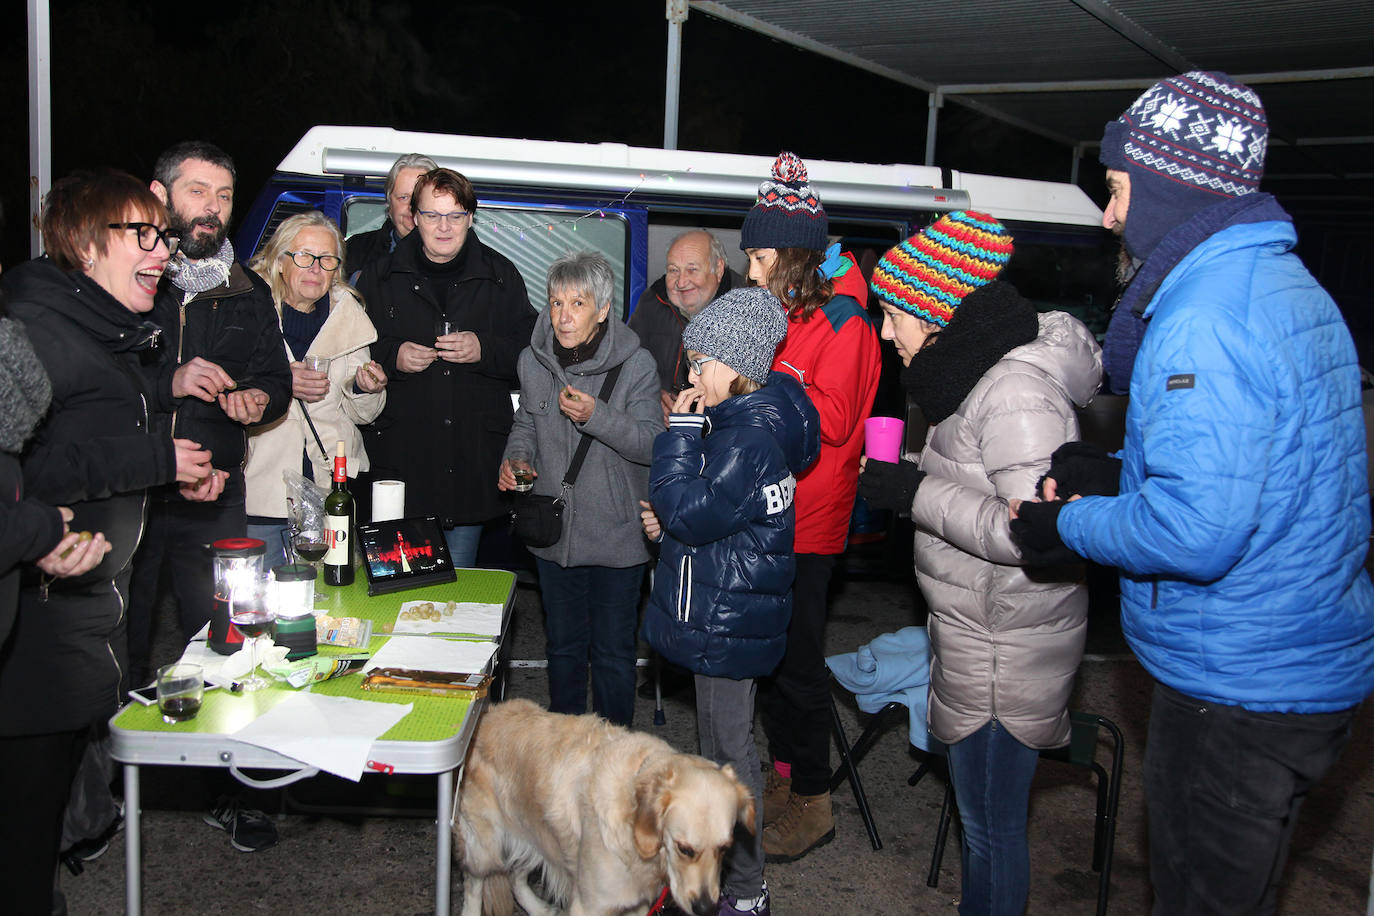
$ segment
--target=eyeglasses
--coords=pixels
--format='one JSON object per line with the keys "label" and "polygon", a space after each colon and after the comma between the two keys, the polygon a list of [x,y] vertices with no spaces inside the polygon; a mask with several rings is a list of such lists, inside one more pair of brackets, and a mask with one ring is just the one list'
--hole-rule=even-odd
{"label": "eyeglasses", "polygon": [[419,219],[427,225],[436,225],[446,221],[455,225],[461,224],[464,219],[470,218],[471,214],[467,211],[455,211],[448,213],[442,213],[435,211],[422,211],[417,212]]}
{"label": "eyeglasses", "polygon": [[145,222],[113,222],[108,224],[108,228],[115,229],[135,230],[139,247],[146,251],[154,251],[159,240],[167,247],[169,255],[175,254],[179,244],[179,236],[167,230],[163,230],[153,224]]}
{"label": "eyeglasses", "polygon": [[330,254],[318,255],[303,251],[284,251],[285,255],[290,256],[294,263],[301,269],[310,269],[317,261],[323,270],[332,272],[340,266],[341,260],[338,256]]}
{"label": "eyeglasses", "polygon": [[694,358],[689,358],[688,363],[690,370],[697,375],[701,375],[703,370],[703,366],[708,363],[717,359],[717,357],[705,356]]}

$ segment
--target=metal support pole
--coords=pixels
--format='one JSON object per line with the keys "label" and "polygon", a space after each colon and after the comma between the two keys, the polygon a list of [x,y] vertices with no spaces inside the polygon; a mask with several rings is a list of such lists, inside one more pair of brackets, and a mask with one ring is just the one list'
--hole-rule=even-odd
{"label": "metal support pole", "polygon": [[665,104],[663,149],[677,149],[681,66],[682,27],[687,18],[688,12],[687,0],[666,0],[666,16],[668,23],[667,61],[665,83]]}
{"label": "metal support pole", "polygon": [[938,112],[943,104],[943,91],[938,87],[928,95],[928,116],[926,134],[926,144],[924,166],[934,166],[938,123]]}
{"label": "metal support pole", "polygon": [[1075,143],[1072,149],[1072,155],[1070,179],[1070,184],[1077,185],[1079,177],[1080,162],[1084,152],[1085,145],[1082,143]]}
{"label": "metal support pole", "polygon": [[42,243],[39,225],[43,197],[51,186],[51,91],[50,68],[50,20],[48,0],[28,0],[29,94],[29,119],[31,256],[36,257],[42,253]]}

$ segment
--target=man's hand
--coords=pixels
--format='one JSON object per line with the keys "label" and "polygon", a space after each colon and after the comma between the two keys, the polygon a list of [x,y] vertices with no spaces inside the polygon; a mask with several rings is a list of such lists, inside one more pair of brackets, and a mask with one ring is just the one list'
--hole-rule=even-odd
{"label": "man's hand", "polygon": [[233,389],[236,383],[219,365],[199,357],[195,357],[174,372],[172,380],[172,395],[176,398],[192,396],[207,402],[214,402],[223,391]]}
{"label": "man's hand", "polygon": [[234,391],[228,394],[220,394],[218,400],[221,408],[229,418],[243,425],[249,425],[260,421],[271,397],[259,389],[246,389],[241,391]]}
{"label": "man's hand", "polygon": [[650,503],[640,499],[638,504],[642,507],[641,516],[641,521],[646,537],[652,542],[659,542],[663,536],[661,523]]}
{"label": "man's hand", "polygon": [[398,371],[409,373],[418,373],[424,371],[434,362],[438,355],[438,351],[433,348],[407,341],[399,344],[396,360]]}
{"label": "man's hand", "polygon": [[1037,488],[1042,499],[1049,501],[1075,496],[1118,495],[1122,461],[1113,457],[1103,448],[1084,442],[1067,442],[1052,452],[1050,469],[1041,479]]}
{"label": "man's hand", "polygon": [[210,476],[214,470],[211,466],[211,452],[202,448],[198,443],[185,439],[173,439],[175,452],[176,482],[183,484],[196,484]]}
{"label": "man's hand", "polygon": [[179,484],[179,491],[184,498],[190,501],[203,502],[212,502],[218,499],[223,491],[228,476],[228,472],[212,468],[210,475],[195,484],[185,483]]}
{"label": "man's hand", "polygon": [[1044,502],[1009,500],[1011,516],[1010,528],[1013,539],[1019,547],[1026,566],[1050,566],[1078,562],[1083,559],[1064,544],[1057,528],[1057,517],[1066,503],[1062,501]]}
{"label": "man's hand", "polygon": [[381,365],[375,361],[369,361],[358,368],[355,374],[355,388],[359,391],[366,393],[373,393],[383,390],[389,381]]}
{"label": "man's hand", "polygon": [[294,361],[289,364],[292,372],[292,392],[293,396],[303,401],[313,403],[322,400],[329,391],[329,381],[327,373],[307,368],[302,361]]}
{"label": "man's hand", "polygon": [[558,403],[560,411],[576,423],[585,424],[592,416],[596,403],[596,399],[587,393],[574,388],[566,384],[559,392]]}
{"label": "man's hand", "polygon": [[481,344],[475,333],[468,331],[457,331],[437,337],[435,348],[439,358],[448,362],[459,363],[475,363],[481,359]]}

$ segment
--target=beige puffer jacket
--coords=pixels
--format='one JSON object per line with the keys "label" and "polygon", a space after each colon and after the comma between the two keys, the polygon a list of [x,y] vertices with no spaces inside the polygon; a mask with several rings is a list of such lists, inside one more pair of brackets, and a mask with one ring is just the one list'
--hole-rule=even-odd
{"label": "beige puffer jacket", "polygon": [[928,713],[931,732],[947,744],[963,739],[995,717],[1023,744],[1038,749],[1067,744],[1070,731],[1067,704],[1085,642],[1088,593],[1081,577],[1056,581],[1021,567],[1019,551],[1010,537],[1008,499],[1031,499],[1056,447],[1080,436],[1074,405],[1085,406],[1099,387],[1102,353],[1088,329],[1064,312],[1041,313],[1037,339],[1012,350],[982,376],[956,411],[930,431],[919,462],[926,475],[913,500],[912,517],[916,527],[914,550],[917,579],[930,608],[929,632],[933,649]]}
{"label": "beige puffer jacket", "polygon": [[331,358],[328,374],[331,387],[323,400],[307,404],[310,416],[329,456],[322,455],[298,401],[293,398],[286,414],[273,423],[250,430],[245,468],[247,514],[279,519],[287,515],[287,488],[282,476],[282,470],[301,471],[303,447],[311,457],[315,484],[329,488],[336,441],[344,440],[348,474],[351,479],[370,467],[358,425],[373,422],[386,404],[386,389],[371,394],[354,391],[354,379],[358,368],[370,360],[369,346],[377,340],[377,332],[356,295],[348,288],[335,288],[331,291],[330,312],[309,348],[308,354]]}

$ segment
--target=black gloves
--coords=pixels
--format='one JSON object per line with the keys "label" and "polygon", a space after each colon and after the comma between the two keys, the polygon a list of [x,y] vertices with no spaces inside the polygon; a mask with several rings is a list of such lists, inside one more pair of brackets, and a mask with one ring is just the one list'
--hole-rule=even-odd
{"label": "black gloves", "polygon": [[876,460],[869,458],[858,480],[858,492],[872,508],[887,508],[899,513],[910,511],[914,495],[921,481],[926,475],[915,462],[904,460],[895,463]]}
{"label": "black gloves", "polygon": [[1021,549],[1026,566],[1049,566],[1077,562],[1083,559],[1064,545],[1057,528],[1057,518],[1065,502],[1057,500],[1052,502],[1038,502],[1025,501],[1020,504],[1017,517],[1010,522],[1010,530],[1013,538]]}
{"label": "black gloves", "polygon": [[1050,469],[1037,484],[1037,495],[1044,499],[1043,485],[1046,478],[1053,478],[1057,483],[1056,498],[1066,500],[1073,495],[1090,496],[1102,495],[1109,496],[1118,495],[1122,461],[1110,456],[1105,449],[1085,442],[1069,442],[1062,445],[1052,453]]}

